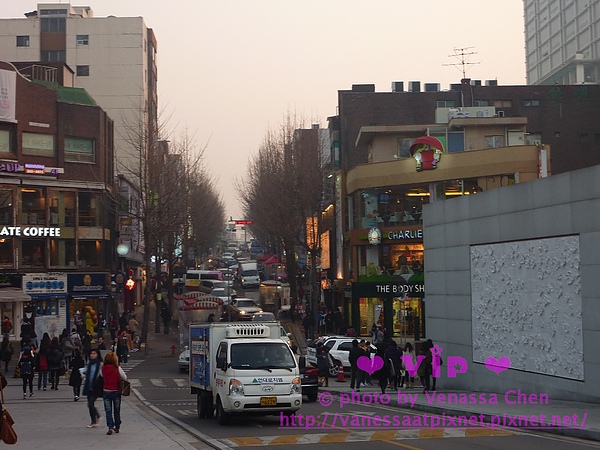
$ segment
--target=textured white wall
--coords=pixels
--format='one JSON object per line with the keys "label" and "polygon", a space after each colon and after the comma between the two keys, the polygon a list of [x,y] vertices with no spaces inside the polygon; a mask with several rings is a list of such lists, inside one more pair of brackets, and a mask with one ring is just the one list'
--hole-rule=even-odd
{"label": "textured white wall", "polygon": [[580,380],[584,380],[582,305],[580,271],[580,253],[579,236],[561,237],[471,246],[471,267],[473,361],[483,363],[490,356],[497,357],[508,356],[511,360],[511,368],[537,373]]}

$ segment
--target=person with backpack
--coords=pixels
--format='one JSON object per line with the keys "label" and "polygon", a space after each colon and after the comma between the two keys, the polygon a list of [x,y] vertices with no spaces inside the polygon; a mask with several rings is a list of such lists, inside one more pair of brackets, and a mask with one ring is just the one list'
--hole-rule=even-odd
{"label": "person with backpack", "polygon": [[50,349],[50,341],[45,341],[43,338],[40,348],[39,352],[36,353],[35,358],[35,366],[37,370],[38,374],[38,390],[42,389],[43,384],[43,390],[46,391],[49,371],[48,356]]}
{"label": "person with backpack", "polygon": [[34,396],[33,389],[34,367],[34,358],[31,352],[31,348],[29,346],[25,346],[22,350],[22,354],[19,360],[18,365],[20,371],[20,375],[23,381],[23,399],[27,399],[27,386],[29,386],[30,397]]}

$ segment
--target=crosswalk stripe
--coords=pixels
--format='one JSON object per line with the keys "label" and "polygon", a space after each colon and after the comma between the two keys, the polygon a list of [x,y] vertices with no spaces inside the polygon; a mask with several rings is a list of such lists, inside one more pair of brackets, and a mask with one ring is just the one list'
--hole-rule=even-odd
{"label": "crosswalk stripe", "polygon": [[185,379],[174,379],[173,381],[176,383],[178,387],[189,387],[189,380]]}
{"label": "crosswalk stripe", "polygon": [[128,378],[128,381],[130,381],[131,387],[137,388],[142,386],[141,380],[137,379],[134,379]]}
{"label": "crosswalk stripe", "polygon": [[160,379],[153,378],[149,380],[152,382],[151,383],[155,386],[160,387],[166,387],[164,380]]}

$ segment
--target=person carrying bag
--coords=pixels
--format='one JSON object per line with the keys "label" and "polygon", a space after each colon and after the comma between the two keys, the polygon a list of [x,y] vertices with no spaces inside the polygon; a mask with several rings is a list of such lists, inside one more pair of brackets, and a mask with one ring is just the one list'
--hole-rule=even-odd
{"label": "person carrying bag", "polygon": [[18,439],[17,435],[13,427],[14,421],[6,409],[3,391],[7,384],[6,378],[0,374],[1,381],[0,382],[1,407],[0,424],[0,440],[6,444],[16,444]]}

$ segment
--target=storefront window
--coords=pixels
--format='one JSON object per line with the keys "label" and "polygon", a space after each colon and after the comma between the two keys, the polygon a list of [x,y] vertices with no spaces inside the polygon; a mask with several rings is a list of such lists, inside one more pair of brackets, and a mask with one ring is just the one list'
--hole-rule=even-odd
{"label": "storefront window", "polygon": [[359,305],[360,327],[360,336],[370,336],[372,325],[379,323],[383,324],[383,299],[379,298],[359,298]]}
{"label": "storefront window", "polygon": [[22,239],[20,243],[20,265],[23,267],[45,267],[45,240],[29,239]]}
{"label": "storefront window", "polygon": [[94,227],[101,226],[100,213],[99,215],[100,207],[100,198],[98,195],[87,192],[79,192],[79,226]]}
{"label": "storefront window", "polygon": [[49,298],[47,299],[40,299],[35,301],[36,316],[58,315],[58,298]]}
{"label": "storefront window", "polygon": [[407,297],[405,298],[393,298],[393,305],[394,316],[393,327],[393,334],[396,336],[404,336],[402,337],[414,336],[417,326],[421,337],[423,334],[421,298],[415,297]]}
{"label": "storefront window", "polygon": [[51,240],[50,245],[50,251],[51,249],[50,258],[51,258],[50,265],[53,266],[66,267],[64,266],[72,267],[76,267],[76,244],[74,240],[70,239],[62,240],[64,239]]}
{"label": "storefront window", "polygon": [[0,225],[13,225],[13,193],[12,189],[0,189]]}
{"label": "storefront window", "polygon": [[21,201],[20,216],[21,224],[26,225],[46,225],[46,201],[43,189],[35,189],[25,188],[21,190]]}
{"label": "storefront window", "polygon": [[79,241],[79,267],[91,267],[100,266],[102,257],[102,241]]}
{"label": "storefront window", "polygon": [[387,249],[386,260],[384,263],[386,268],[395,276],[400,276],[407,281],[416,281],[409,279],[416,273],[422,273],[424,249],[423,244],[396,244],[394,245],[390,245]]}
{"label": "storefront window", "polygon": [[75,227],[75,214],[76,210],[75,203],[75,192],[71,191],[49,191],[50,217],[50,225],[66,227]]}
{"label": "storefront window", "polygon": [[0,265],[6,265],[13,266],[14,264],[13,239],[2,238],[0,241]]}

